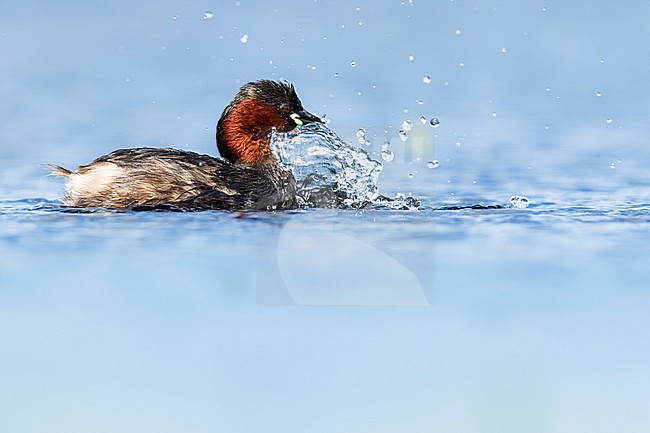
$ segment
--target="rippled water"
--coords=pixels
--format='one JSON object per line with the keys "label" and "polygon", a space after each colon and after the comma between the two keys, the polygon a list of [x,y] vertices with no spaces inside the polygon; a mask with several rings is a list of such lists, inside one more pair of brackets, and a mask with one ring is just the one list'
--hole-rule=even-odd
{"label": "rippled water", "polygon": [[[496,187],[497,193],[449,196],[446,183],[427,194],[416,192],[423,205],[421,210],[357,209],[302,209],[284,212],[69,212],[52,199],[0,200],[0,353],[4,360],[2,404],[15,410],[3,417],[15,431],[39,431],[45,422],[63,432],[71,426],[85,431],[116,430],[198,431],[225,424],[228,431],[266,431],[266,424],[306,430],[325,411],[324,427],[353,426],[356,431],[390,431],[381,426],[391,418],[398,430],[417,421],[410,430],[426,432],[432,426],[453,426],[453,431],[498,431],[507,423],[522,431],[561,431],[555,424],[578,425],[576,431],[608,431],[610,410],[644,421],[647,390],[648,271],[650,202],[626,193],[542,190],[542,179],[523,191],[532,197],[528,209],[509,208],[510,188]],[[500,209],[452,209],[476,204],[505,206]],[[27,416],[38,409],[41,419]]]}
{"label": "rippled water", "polygon": [[[480,177],[481,161],[464,162],[471,175],[455,177],[445,158],[438,169],[428,169],[425,162],[405,165],[397,174],[388,162],[379,178],[378,194],[411,194],[420,203],[411,210],[395,210],[375,204],[359,209],[306,208],[283,212],[86,212],[62,208],[56,199],[21,198],[0,200],[0,354],[4,360],[2,405],[15,410],[3,416],[16,431],[40,431],[46,422],[62,433],[72,426],[85,431],[116,430],[199,431],[224,422],[229,431],[266,431],[266,424],[283,426],[276,416],[289,417],[291,428],[306,429],[325,411],[330,418],[323,426],[354,426],[354,430],[390,431],[381,426],[392,416],[397,430],[416,421],[412,431],[429,431],[430,426],[453,426],[452,431],[501,431],[505,424],[517,426],[517,431],[567,431],[555,425],[577,426],[573,431],[611,431],[610,413],[623,413],[644,425],[647,375],[648,281],[650,202],[642,172],[618,171],[600,179],[568,179],[559,169],[550,174],[507,166],[527,186],[523,187],[502,174]],[[21,191],[62,193],[61,183],[38,167],[3,175],[3,185],[22,182],[5,195],[25,194]],[[522,210],[511,205],[510,197],[526,194],[531,204]],[[37,409],[42,419],[27,416]]]}
{"label": "rippled water", "polygon": [[[650,425],[649,315],[650,197],[647,58],[649,41],[648,2],[479,2],[359,1],[351,4],[256,2],[3,2],[0,6],[1,99],[0,148],[0,427],[1,432],[343,432],[646,433]],[[304,208],[283,212],[86,212],[61,208],[62,181],[47,176],[46,162],[73,168],[120,147],[169,146],[213,154],[215,119],[243,82],[260,78],[288,79],[294,83],[306,109],[331,120],[327,127],[343,140],[315,131],[285,138],[289,158],[305,157],[294,167],[305,188]],[[355,176],[342,167],[348,156],[366,176]],[[312,207],[324,193],[326,205],[343,202],[343,209]]]}

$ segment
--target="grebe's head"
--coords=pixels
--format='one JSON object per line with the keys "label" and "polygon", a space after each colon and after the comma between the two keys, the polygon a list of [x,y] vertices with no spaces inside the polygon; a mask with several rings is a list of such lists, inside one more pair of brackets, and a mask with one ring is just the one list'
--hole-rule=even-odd
{"label": "grebe's head", "polygon": [[268,80],[261,80],[246,84],[239,91],[233,100],[224,110],[217,126],[217,146],[222,157],[231,162],[241,161],[250,163],[259,162],[271,157],[270,140],[269,135],[274,127],[281,132],[287,132],[298,126],[313,122],[322,122],[321,119],[305,110],[292,85],[286,82],[279,82]]}

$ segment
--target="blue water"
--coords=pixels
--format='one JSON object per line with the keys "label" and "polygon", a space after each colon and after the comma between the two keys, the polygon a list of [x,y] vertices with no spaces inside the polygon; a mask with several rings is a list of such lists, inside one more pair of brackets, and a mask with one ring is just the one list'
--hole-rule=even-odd
{"label": "blue water", "polygon": [[[276,3],[272,2],[45,2],[8,0],[0,4],[0,88],[0,430],[10,432],[500,432],[646,432],[650,426],[649,310],[650,198],[647,55],[650,43],[647,2],[630,1],[624,7],[606,2],[425,1]],[[421,211],[308,209],[283,212],[71,212],[58,205],[64,188],[41,164],[56,163],[72,168],[119,147],[172,146],[216,155],[213,125],[241,83],[261,77],[292,80],[307,109],[331,119],[330,128],[383,163],[379,193],[412,195],[423,203]],[[519,210],[508,205],[513,194],[529,197],[531,206]],[[386,140],[396,156],[384,163],[379,153]],[[406,119],[414,125],[404,143],[398,133]],[[441,118],[438,129],[420,123],[420,116]],[[371,144],[358,144],[354,134],[363,127]],[[444,210],[476,204],[503,208]]]}

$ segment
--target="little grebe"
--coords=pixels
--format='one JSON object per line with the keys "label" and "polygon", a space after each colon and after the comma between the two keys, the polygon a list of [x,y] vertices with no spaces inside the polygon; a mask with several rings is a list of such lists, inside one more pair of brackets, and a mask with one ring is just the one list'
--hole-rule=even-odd
{"label": "little grebe", "polygon": [[292,85],[268,80],[261,80],[244,85],[223,112],[217,124],[216,140],[218,149],[223,159],[187,151],[165,148],[141,148],[117,150],[73,171],[52,164],[53,174],[67,178],[64,206],[130,209],[140,207],[174,206],[183,209],[285,209],[295,206],[295,179],[291,173],[281,168],[270,147],[270,135],[274,127],[281,132],[287,132],[301,125],[322,120],[305,110]]}

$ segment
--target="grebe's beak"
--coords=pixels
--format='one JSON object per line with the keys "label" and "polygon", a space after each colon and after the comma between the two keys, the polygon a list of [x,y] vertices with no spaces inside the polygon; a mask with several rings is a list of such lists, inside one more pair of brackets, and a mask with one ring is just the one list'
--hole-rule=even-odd
{"label": "grebe's beak", "polygon": [[295,122],[297,126],[302,126],[306,124],[316,122],[320,123],[324,123],[320,118],[310,113],[305,110],[300,111],[295,113],[290,114],[291,119]]}

